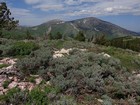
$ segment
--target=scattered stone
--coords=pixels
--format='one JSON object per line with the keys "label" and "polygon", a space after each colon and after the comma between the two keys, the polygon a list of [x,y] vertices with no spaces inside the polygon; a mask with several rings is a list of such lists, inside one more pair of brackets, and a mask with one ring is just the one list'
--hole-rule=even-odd
{"label": "scattered stone", "polygon": [[8,90],[9,89],[3,89],[3,93],[6,93]]}
{"label": "scattered stone", "polygon": [[13,80],[13,77],[7,77],[11,80]]}
{"label": "scattered stone", "polygon": [[17,82],[13,82],[9,84],[8,88],[10,89],[14,88],[19,84]]}
{"label": "scattered stone", "polygon": [[108,54],[103,52],[99,54],[102,55],[105,57],[109,58],[112,57]]}
{"label": "scattered stone", "polygon": [[136,78],[139,78],[140,80],[140,74],[138,74],[137,73]]}
{"label": "scattered stone", "polygon": [[0,95],[3,95],[3,91],[0,91]]}
{"label": "scattered stone", "polygon": [[30,75],[31,77],[35,77],[36,78],[40,76],[38,75]]}
{"label": "scattered stone", "polygon": [[97,99],[98,102],[103,103],[103,100],[99,99]]}
{"label": "scattered stone", "polygon": [[35,80],[37,85],[38,85],[42,82],[42,78],[36,78]]}
{"label": "scattered stone", "polygon": [[20,82],[19,84],[18,82],[18,86],[21,90],[25,90],[27,86],[27,82]]}
{"label": "scattered stone", "polygon": [[64,55],[62,54],[54,54],[53,56],[54,60],[56,58],[64,57]]}
{"label": "scattered stone", "polygon": [[13,77],[13,80],[16,82],[18,82],[18,78],[17,77]]}
{"label": "scattered stone", "polygon": [[61,50],[55,51],[54,52],[53,58],[56,59],[54,58],[64,57],[64,54],[69,55],[70,51],[74,50],[72,49],[77,49],[81,51],[87,51],[87,49],[81,49],[75,48],[71,49],[73,48],[67,49],[62,48]]}
{"label": "scattered stone", "polygon": [[31,91],[35,86],[32,84],[28,86],[28,90]]}
{"label": "scattered stone", "polygon": [[47,80],[46,85],[51,86],[51,84],[49,80],[48,82]]}
{"label": "scattered stone", "polygon": [[1,91],[5,88],[2,87],[0,87],[0,91]]}

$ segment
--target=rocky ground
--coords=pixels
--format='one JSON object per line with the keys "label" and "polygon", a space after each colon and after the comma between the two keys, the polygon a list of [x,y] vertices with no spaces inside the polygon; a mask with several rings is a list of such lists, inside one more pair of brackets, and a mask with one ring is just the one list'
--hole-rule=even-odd
{"label": "rocky ground", "polygon": [[17,59],[9,58],[5,58],[1,60],[0,59],[0,64],[7,64],[8,66],[9,67],[4,67],[1,69],[0,70],[0,95],[5,94],[6,94],[6,93],[8,90],[13,88],[16,87],[20,88],[22,90],[29,89],[27,90],[32,90],[34,87],[42,82],[42,78],[38,76],[34,76],[32,75],[35,79],[35,83],[28,82],[23,80],[20,80],[19,75],[18,77],[19,73],[19,72],[15,66]]}

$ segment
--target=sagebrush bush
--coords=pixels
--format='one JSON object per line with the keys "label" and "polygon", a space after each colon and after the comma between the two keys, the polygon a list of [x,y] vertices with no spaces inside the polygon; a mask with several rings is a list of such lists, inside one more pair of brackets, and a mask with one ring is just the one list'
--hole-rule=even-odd
{"label": "sagebrush bush", "polygon": [[[105,85],[105,78],[111,77],[116,78],[117,78],[117,74],[115,73],[118,73],[122,71],[121,69],[123,69],[118,60],[113,58],[107,58],[101,55],[89,52],[80,52],[78,53],[73,54],[73,55],[62,58],[55,59],[50,62],[50,67],[49,65],[48,71],[54,74],[55,75],[52,79],[51,77],[51,82],[55,85],[59,87],[62,91],[66,91],[71,88],[71,91],[76,93],[77,94],[83,93],[82,91],[85,91],[90,90],[93,92],[98,92],[102,94],[103,94],[106,92]],[[86,87],[87,88],[81,91],[81,89]]]}
{"label": "sagebrush bush", "polygon": [[[18,61],[16,65],[17,65],[17,68],[23,73],[21,74],[27,75],[32,74],[36,74],[40,71],[38,70],[47,70],[45,69],[49,66],[49,62],[52,58],[52,51],[49,49],[45,48],[41,48],[41,49],[35,51],[30,54],[29,56],[22,59]],[[43,71],[42,73],[44,73]]]}

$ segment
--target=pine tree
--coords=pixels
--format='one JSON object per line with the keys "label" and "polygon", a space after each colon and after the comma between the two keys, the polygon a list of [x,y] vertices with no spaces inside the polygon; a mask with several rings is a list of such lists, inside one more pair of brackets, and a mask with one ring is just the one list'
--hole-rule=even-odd
{"label": "pine tree", "polygon": [[10,9],[9,10],[5,2],[0,2],[0,37],[2,37],[2,33],[3,29],[10,30],[16,27],[18,23],[17,19],[16,22],[13,17],[10,17],[11,14]]}

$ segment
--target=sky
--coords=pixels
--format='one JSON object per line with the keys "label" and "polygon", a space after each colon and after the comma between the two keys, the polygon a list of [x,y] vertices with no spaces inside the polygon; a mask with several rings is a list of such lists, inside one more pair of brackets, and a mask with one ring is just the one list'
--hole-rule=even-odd
{"label": "sky", "polygon": [[13,17],[18,20],[20,25],[31,26],[39,25],[40,24],[49,21],[49,20],[58,19],[67,21],[72,20],[88,17],[94,17],[113,23],[129,30],[135,31],[136,32],[140,32],[140,0],[0,0],[0,2],[5,1],[12,14]]}

